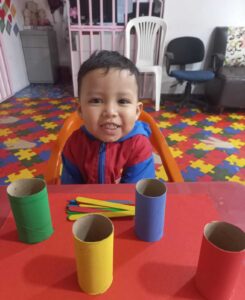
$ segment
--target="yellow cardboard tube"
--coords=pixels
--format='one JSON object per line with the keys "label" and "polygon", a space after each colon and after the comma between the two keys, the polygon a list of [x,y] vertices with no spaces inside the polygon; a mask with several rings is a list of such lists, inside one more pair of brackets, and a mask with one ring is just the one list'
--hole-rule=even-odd
{"label": "yellow cardboard tube", "polygon": [[74,239],[77,274],[79,286],[85,293],[93,295],[103,293],[111,286],[113,278],[113,254],[114,232],[113,224],[110,219],[100,214],[88,214],[74,222],[72,229]]}

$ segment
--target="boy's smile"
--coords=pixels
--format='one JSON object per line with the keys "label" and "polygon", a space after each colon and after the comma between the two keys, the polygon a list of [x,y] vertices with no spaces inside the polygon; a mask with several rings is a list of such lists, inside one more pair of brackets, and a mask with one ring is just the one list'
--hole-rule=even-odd
{"label": "boy's smile", "polygon": [[86,129],[94,136],[98,139],[104,142],[114,142],[126,135],[133,129],[135,122],[138,118],[142,110],[142,103],[138,102],[138,88],[135,76],[131,74],[129,70],[120,70],[112,67],[106,74],[105,69],[98,69],[88,72],[82,80],[80,89],[79,110],[84,121]]}

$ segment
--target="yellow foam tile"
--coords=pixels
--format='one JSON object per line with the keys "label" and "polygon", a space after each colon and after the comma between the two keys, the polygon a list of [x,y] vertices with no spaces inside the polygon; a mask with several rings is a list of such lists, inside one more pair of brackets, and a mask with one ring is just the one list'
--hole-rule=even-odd
{"label": "yellow foam tile", "polygon": [[223,133],[223,129],[212,126],[204,126],[204,130],[209,131],[210,131],[216,134],[219,133]]}
{"label": "yellow foam tile", "polygon": [[241,130],[241,131],[245,130],[245,124],[242,123],[238,123],[236,122],[231,125],[229,126],[236,130]]}
{"label": "yellow foam tile", "polygon": [[161,164],[161,166],[157,168],[156,173],[156,177],[159,179],[163,179],[164,181],[168,181],[168,179],[167,175],[163,166]]}
{"label": "yellow foam tile", "polygon": [[187,141],[187,137],[179,134],[180,133],[174,133],[172,134],[171,134],[167,137],[172,141],[179,141],[177,142],[183,141]]}
{"label": "yellow foam tile", "polygon": [[57,127],[59,125],[53,122],[44,122],[41,126],[45,128],[46,129],[53,129]]}
{"label": "yellow foam tile", "polygon": [[239,149],[245,145],[245,142],[244,142],[239,139],[228,139],[231,144],[236,148]]}
{"label": "yellow foam tile", "polygon": [[14,153],[15,156],[18,157],[19,160],[31,160],[34,156],[38,155],[30,149],[20,149],[19,151]]}
{"label": "yellow foam tile", "polygon": [[46,136],[44,136],[39,138],[39,141],[44,143],[48,143],[57,139],[57,135],[55,134],[50,134]]}
{"label": "yellow foam tile", "polygon": [[193,125],[197,125],[197,121],[187,118],[186,118],[182,120],[182,122],[187,124],[191,126]]}
{"label": "yellow foam tile", "polygon": [[206,151],[215,149],[215,147],[210,145],[208,145],[204,143],[200,142],[202,143],[194,144],[194,149],[198,150],[202,150]]}
{"label": "yellow foam tile", "polygon": [[231,177],[227,176],[225,178],[226,180],[239,183],[245,185],[245,180],[241,180],[241,178],[239,176],[235,175]]}
{"label": "yellow foam tile", "polygon": [[231,155],[224,160],[228,161],[231,165],[233,165],[237,166],[241,168],[245,167],[245,158],[239,158],[235,155],[233,155],[235,154]]}
{"label": "yellow foam tile", "polygon": [[12,132],[9,128],[3,128],[5,129],[0,129],[0,137],[5,137],[13,133]]}
{"label": "yellow foam tile", "polygon": [[207,164],[203,161],[199,159],[200,160],[193,161],[195,162],[191,161],[191,167],[194,168],[199,168],[201,172],[206,174],[209,173],[213,173],[213,171],[212,171],[215,167],[214,165],[208,164]]}
{"label": "yellow foam tile", "polygon": [[25,178],[29,179],[27,178],[32,178],[34,177],[33,173],[37,171],[35,170],[33,170],[31,171],[27,169],[23,169],[18,172],[20,173],[12,173],[7,176],[8,178],[8,180],[6,180],[6,183],[10,183],[16,180]]}

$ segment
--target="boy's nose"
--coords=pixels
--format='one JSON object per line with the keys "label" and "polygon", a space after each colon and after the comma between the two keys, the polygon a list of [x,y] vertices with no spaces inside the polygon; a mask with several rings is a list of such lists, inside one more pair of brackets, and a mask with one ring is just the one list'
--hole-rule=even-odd
{"label": "boy's nose", "polygon": [[104,108],[104,115],[109,116],[115,116],[117,113],[117,109],[115,104],[113,103],[107,103]]}

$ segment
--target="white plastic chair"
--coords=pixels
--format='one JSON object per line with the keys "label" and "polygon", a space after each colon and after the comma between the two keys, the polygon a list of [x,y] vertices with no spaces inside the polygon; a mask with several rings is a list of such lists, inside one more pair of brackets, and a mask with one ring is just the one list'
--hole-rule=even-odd
{"label": "white plastic chair", "polygon": [[162,69],[164,49],[164,44],[167,26],[165,22],[162,18],[151,16],[145,16],[132,19],[127,23],[125,33],[125,55],[127,58],[131,58],[130,55],[131,49],[130,45],[131,43],[131,39],[130,34],[133,27],[135,30],[137,40],[136,59],[135,63],[141,73],[154,73],[155,77],[155,109],[157,112],[160,108],[161,85],[162,77]]}

